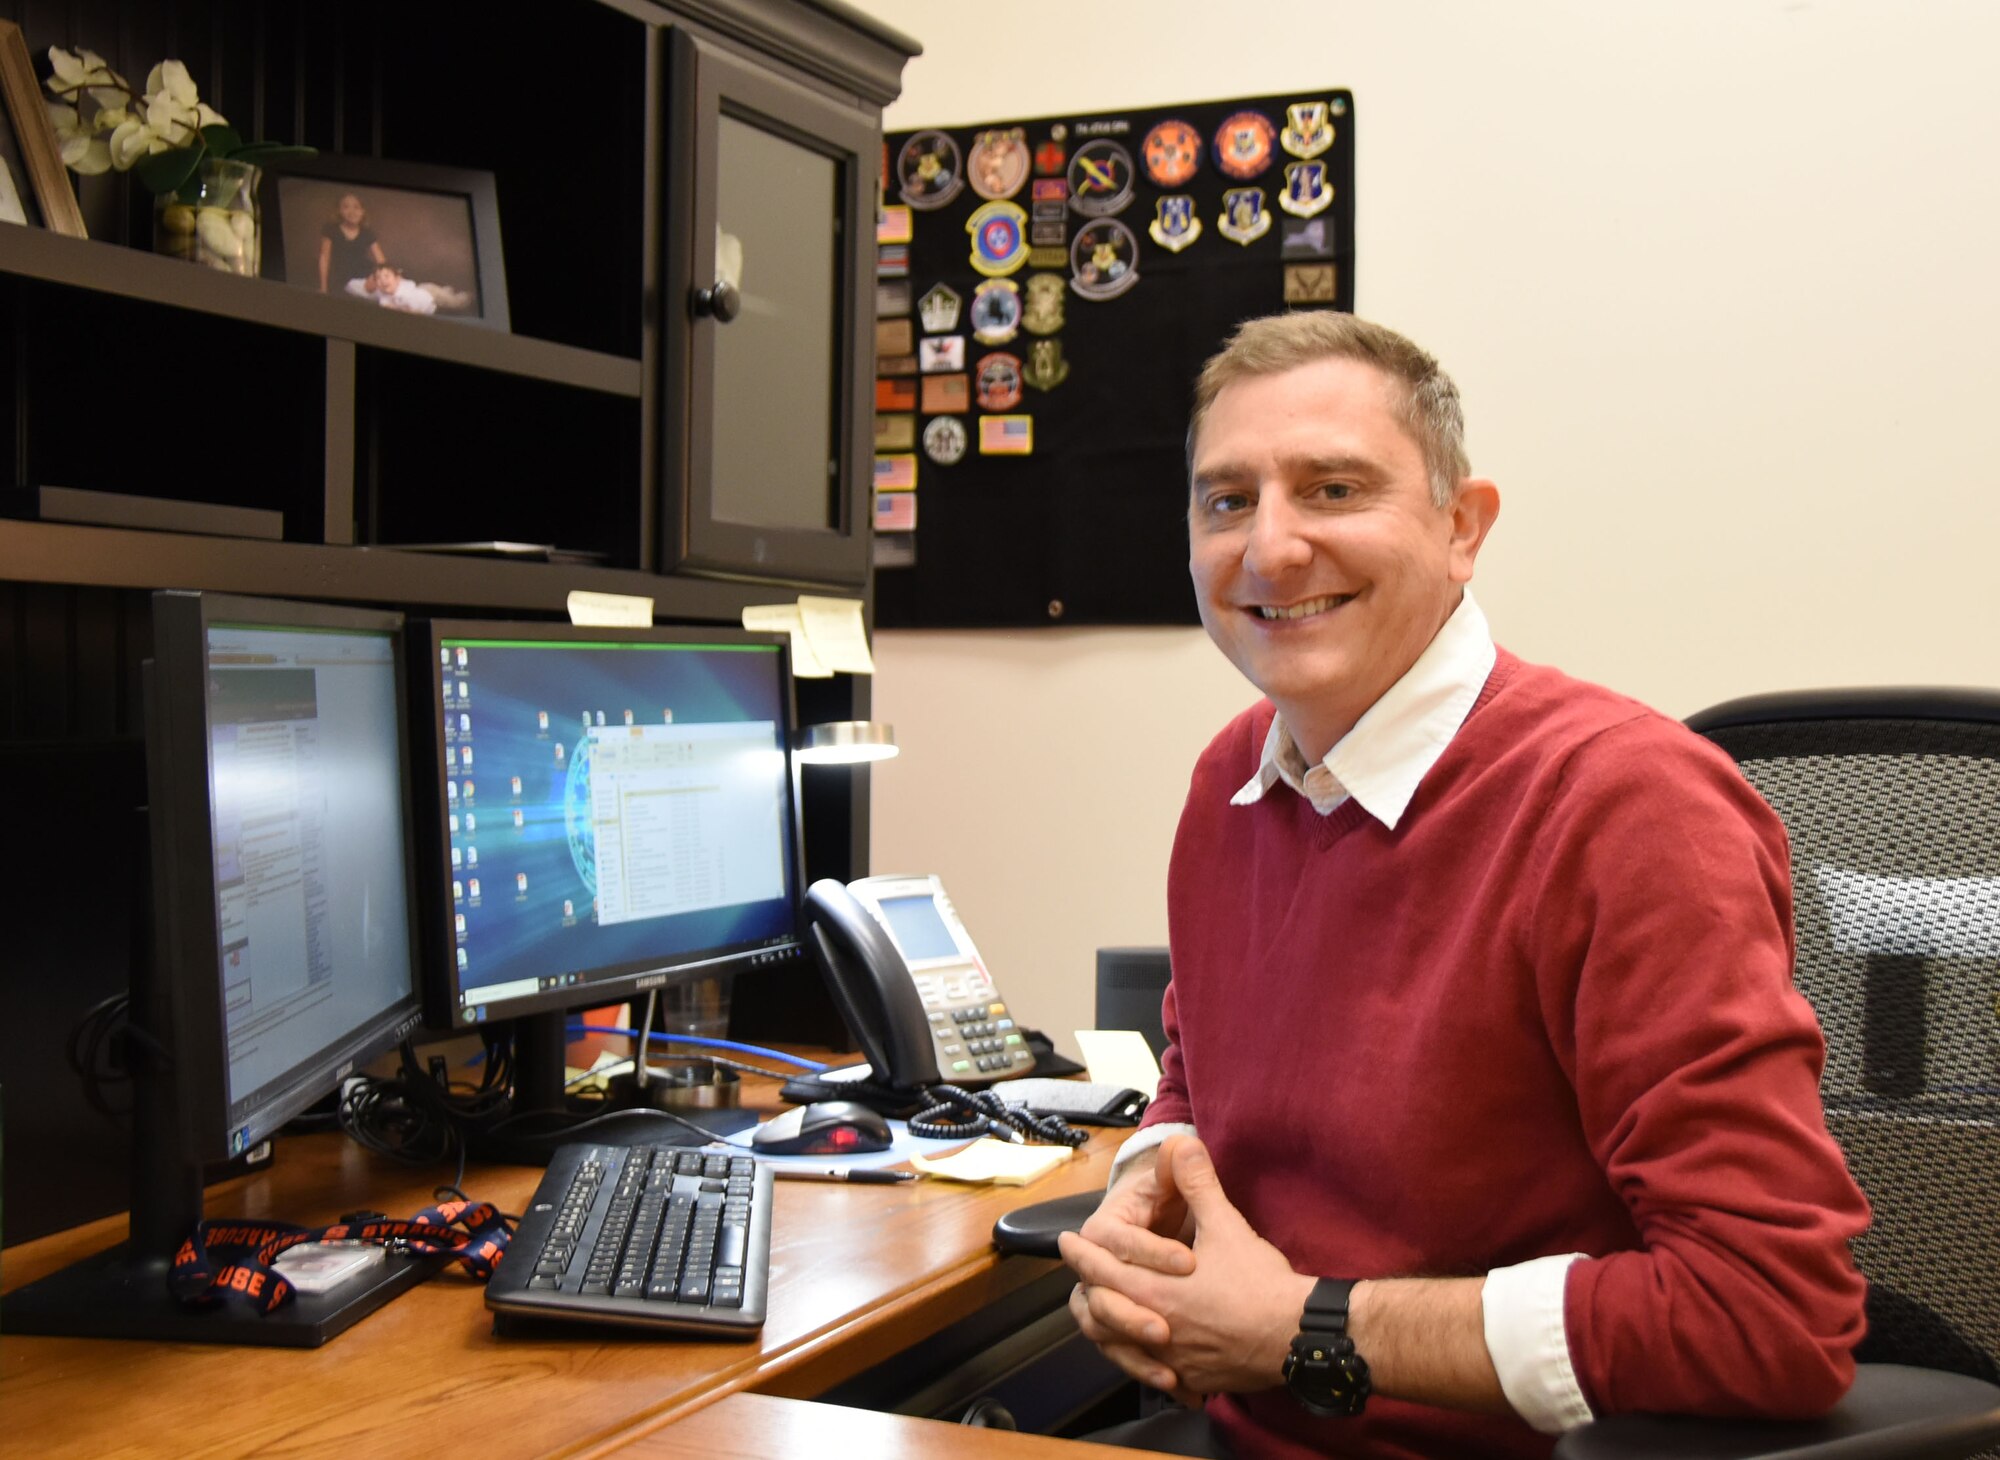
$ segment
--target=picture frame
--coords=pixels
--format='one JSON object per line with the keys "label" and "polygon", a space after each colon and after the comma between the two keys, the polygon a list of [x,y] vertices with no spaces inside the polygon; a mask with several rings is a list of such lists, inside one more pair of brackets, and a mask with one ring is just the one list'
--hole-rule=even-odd
{"label": "picture frame", "polygon": [[373,305],[505,331],[510,329],[495,177],[489,172],[356,156],[323,153],[284,161],[269,168],[260,193],[265,235],[262,266],[264,276],[325,293],[351,295],[358,306]]}
{"label": "picture frame", "polygon": [[12,22],[0,21],[0,221],[40,227],[65,236],[84,238],[87,232],[78,201],[63,163],[59,143],[48,115],[46,101],[21,29]]}

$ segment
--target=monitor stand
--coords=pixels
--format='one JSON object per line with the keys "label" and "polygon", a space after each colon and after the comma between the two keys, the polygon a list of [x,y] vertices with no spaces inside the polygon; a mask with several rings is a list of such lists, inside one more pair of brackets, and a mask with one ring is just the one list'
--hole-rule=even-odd
{"label": "monitor stand", "polygon": [[705,1136],[682,1122],[691,1121],[710,1137],[729,1138],[756,1124],[755,1112],[734,1108],[688,1111],[678,1120],[657,1109],[639,1106],[615,1110],[573,1106],[566,1097],[567,1013],[558,1012],[514,1018],[511,1069],[512,1108],[508,1117],[484,1127],[468,1127],[463,1131],[470,1159],[490,1163],[547,1166],[556,1150],[567,1144],[586,1143],[613,1146],[655,1145],[695,1147],[706,1143]]}
{"label": "monitor stand", "polygon": [[[134,1086],[130,1229],[127,1241],[22,1287],[0,1298],[0,1332],[74,1337],[121,1338],[303,1348],[319,1346],[439,1269],[449,1259],[390,1252],[385,1267],[372,1269],[321,1295],[297,1293],[280,1308],[263,1314],[228,1300],[200,1310],[184,1307],[170,1291],[166,1277],[175,1253],[203,1216],[202,1162],[192,1155],[180,1119],[181,1094],[172,1059],[161,1040],[145,1031],[167,1028],[160,993],[152,987],[146,934],[138,933],[132,971],[131,1030],[125,1043]],[[145,911],[135,915],[134,931],[147,928]]]}

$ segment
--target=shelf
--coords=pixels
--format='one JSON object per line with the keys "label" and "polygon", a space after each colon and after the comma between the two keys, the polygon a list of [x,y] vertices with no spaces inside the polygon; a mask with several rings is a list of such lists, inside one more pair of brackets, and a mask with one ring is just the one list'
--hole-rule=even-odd
{"label": "shelf", "polygon": [[239,278],[177,260],[105,243],[74,239],[30,227],[0,228],[0,271],[27,279],[236,320],[249,324],[329,339],[633,399],[642,396],[642,372],[639,360],[451,321],[416,318],[268,280]]}
{"label": "shelf", "polygon": [[328,546],[0,519],[0,580],[141,589],[188,588],[266,596],[562,614],[569,591],[578,590],[654,597],[660,618],[737,624],[744,605],[790,600],[800,588],[657,576],[634,570],[475,558],[383,548]]}

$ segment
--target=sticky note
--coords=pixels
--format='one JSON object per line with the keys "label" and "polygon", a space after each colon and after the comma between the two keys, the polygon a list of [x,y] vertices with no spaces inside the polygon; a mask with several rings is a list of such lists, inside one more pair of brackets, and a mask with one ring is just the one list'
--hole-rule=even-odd
{"label": "sticky note", "polygon": [[1135,1090],[1150,1097],[1156,1092],[1160,1076],[1158,1065],[1143,1035],[1135,1030],[1081,1030],[1073,1032],[1092,1082]]}
{"label": "sticky note", "polygon": [[806,634],[797,603],[746,606],[741,613],[743,628],[758,631],[788,633],[791,637],[793,675],[798,678],[830,678],[834,672],[820,660]]}
{"label": "sticky note", "polygon": [[910,1157],[910,1164],[929,1175],[973,1184],[1023,1185],[1067,1162],[1075,1154],[1071,1148],[1057,1145],[1017,1144],[984,1137],[949,1155],[935,1158],[918,1155]]}
{"label": "sticky note", "polygon": [[807,636],[820,660],[832,671],[872,675],[874,667],[867,641],[860,600],[806,595],[801,595],[797,602]]}
{"label": "sticky note", "polygon": [[571,623],[577,626],[606,627],[650,627],[653,621],[654,600],[650,597],[575,590],[567,594],[567,605]]}

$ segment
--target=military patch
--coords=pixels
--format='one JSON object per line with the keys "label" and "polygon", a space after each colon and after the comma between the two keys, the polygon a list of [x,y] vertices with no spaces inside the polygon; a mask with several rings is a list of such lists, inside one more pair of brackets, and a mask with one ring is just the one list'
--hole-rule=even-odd
{"label": "military patch", "polygon": [[1051,248],[1060,255],[1066,247],[1068,240],[1067,220],[1060,222],[1038,222],[1031,224],[1030,233],[1031,251],[1029,262],[1033,267],[1048,267],[1049,265],[1036,262],[1034,250]]}
{"label": "military patch", "polygon": [[916,355],[912,353],[889,356],[881,356],[877,358],[875,367],[880,376],[906,376],[918,374],[918,364]]}
{"label": "military patch", "polygon": [[979,450],[982,455],[1032,455],[1033,421],[1029,415],[999,415],[982,417],[979,421]]}
{"label": "military patch", "polygon": [[1335,254],[1333,220],[1323,216],[1311,219],[1281,219],[1281,255],[1286,258],[1328,258]]}
{"label": "military patch", "polygon": [[1293,264],[1284,266],[1284,299],[1288,305],[1332,305],[1335,301],[1337,277],[1336,265],[1328,263],[1307,265]]}
{"label": "military patch", "polygon": [[1226,190],[1223,197],[1223,211],[1217,222],[1218,231],[1233,241],[1246,246],[1270,231],[1272,216],[1266,207],[1263,190],[1255,188],[1241,188]]}
{"label": "military patch", "polygon": [[876,491],[913,491],[917,484],[916,456],[910,452],[876,456],[874,464],[874,487]]}
{"label": "military patch", "polygon": [[935,463],[942,466],[956,465],[965,456],[969,441],[963,422],[955,416],[939,416],[928,423],[923,434],[923,448],[926,455]]}
{"label": "military patch", "polygon": [[991,200],[1011,198],[1027,179],[1030,163],[1024,128],[982,130],[976,135],[967,162],[970,185],[979,196]]}
{"label": "military patch", "polygon": [[1302,102],[1287,107],[1287,124],[1279,138],[1286,152],[1301,159],[1310,159],[1318,156],[1330,148],[1335,140],[1335,132],[1328,120],[1328,104],[1324,102]]}
{"label": "military patch", "polygon": [[1174,188],[1186,184],[1197,172],[1203,144],[1200,133],[1188,123],[1175,119],[1159,122],[1148,132],[1142,144],[1141,153],[1147,177],[1160,188]]}
{"label": "military patch", "polygon": [[1053,138],[1038,145],[1034,154],[1034,171],[1039,176],[1060,175],[1066,171],[1068,154],[1061,141]]}
{"label": "military patch", "polygon": [[1031,344],[1029,358],[1021,376],[1028,386],[1044,392],[1052,390],[1069,376],[1070,364],[1063,358],[1061,341],[1057,339],[1038,339]]}
{"label": "military patch", "polygon": [[1064,276],[1056,273],[1035,273],[1028,278],[1025,293],[1025,308],[1022,322],[1023,328],[1035,335],[1051,335],[1063,328],[1066,293]]}
{"label": "military patch", "polygon": [[947,333],[957,328],[962,304],[962,296],[948,286],[941,283],[928,290],[918,303],[918,311],[925,332],[936,334]]}
{"label": "military patch", "polygon": [[1067,217],[1066,203],[1061,200],[1037,200],[1031,204],[1031,217],[1034,223],[1065,222]]}
{"label": "military patch", "polygon": [[971,401],[969,377],[965,374],[923,376],[921,410],[925,415],[962,413],[969,409]]}
{"label": "military patch", "polygon": [[919,352],[920,371],[925,374],[937,374],[963,370],[965,366],[965,340],[961,335],[928,337],[920,341]]}
{"label": "military patch", "polygon": [[874,529],[878,534],[914,532],[917,518],[917,495],[913,492],[878,492],[875,497]]}
{"label": "military patch", "polygon": [[878,319],[876,326],[875,351],[878,357],[908,354],[914,350],[911,320],[905,318]]}
{"label": "military patch", "polygon": [[974,385],[977,402],[982,410],[1006,410],[1018,404],[1022,397],[1021,360],[1011,353],[995,352],[979,358],[974,371]]}
{"label": "military patch", "polygon": [[1019,285],[1011,279],[990,279],[975,288],[969,316],[974,338],[982,344],[999,345],[1012,340],[1018,332],[1022,315],[1022,304]]}
{"label": "military patch", "polygon": [[1029,250],[1028,266],[1033,269],[1066,269],[1070,261],[1065,243],[1059,241],[1049,244],[1038,243]]}
{"label": "military patch", "polygon": [[905,141],[899,152],[896,167],[901,199],[913,208],[928,211],[944,207],[962,190],[965,181],[961,155],[955,141],[945,131],[927,130],[915,133]]}
{"label": "military patch", "polygon": [[1104,218],[1093,221],[1081,229],[1070,248],[1071,276],[1070,286],[1081,297],[1093,300],[1105,300],[1121,295],[1139,282],[1136,236],[1117,219]]}
{"label": "military patch", "polygon": [[876,305],[878,316],[887,317],[907,316],[911,309],[911,287],[907,279],[877,282]]}
{"label": "military patch", "polygon": [[874,449],[879,453],[912,450],[916,439],[914,414],[900,413],[877,414],[874,418]]}
{"label": "military patch", "polygon": [[1068,176],[1071,193],[1070,206],[1078,214],[1088,217],[1111,216],[1122,210],[1131,200],[1135,183],[1134,164],[1128,151],[1117,142],[1096,138],[1081,145],[1071,159]]}
{"label": "military patch", "polygon": [[913,237],[913,211],[908,205],[887,205],[879,211],[877,226],[877,244],[909,243]]}
{"label": "military patch", "polygon": [[878,378],[876,382],[876,411],[882,412],[910,411],[915,409],[917,404],[916,384],[913,380]]}
{"label": "military patch", "polygon": [[878,247],[877,278],[898,278],[907,277],[909,270],[909,245],[884,245]]}
{"label": "military patch", "polygon": [[1204,228],[1195,211],[1195,199],[1189,194],[1161,196],[1156,203],[1156,215],[1148,228],[1149,235],[1157,245],[1171,252],[1177,253],[1197,241]]}
{"label": "military patch", "polygon": [[1257,177],[1271,165],[1276,129],[1268,118],[1254,110],[1232,114],[1219,127],[1214,140],[1214,153],[1217,168],[1230,178],[1245,180]]}
{"label": "military patch", "polygon": [[1049,202],[1065,202],[1068,196],[1068,184],[1065,177],[1035,179],[1031,189],[1031,200],[1036,203]]}
{"label": "military patch", "polygon": [[974,240],[970,262],[975,271],[989,277],[1011,274],[1025,261],[1028,244],[1025,234],[1027,215],[1018,205],[1003,200],[984,203],[971,216],[964,227]]}
{"label": "military patch", "polygon": [[1309,218],[1324,212],[1333,202],[1334,192],[1326,177],[1326,164],[1318,161],[1303,161],[1289,164],[1284,169],[1285,185],[1278,198],[1281,208],[1295,216]]}

